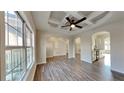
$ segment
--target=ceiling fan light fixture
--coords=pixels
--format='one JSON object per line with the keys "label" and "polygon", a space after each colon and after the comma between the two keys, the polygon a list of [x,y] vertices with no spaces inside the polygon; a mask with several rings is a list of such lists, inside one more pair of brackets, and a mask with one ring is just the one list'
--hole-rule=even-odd
{"label": "ceiling fan light fixture", "polygon": [[71,24],[71,27],[74,28],[76,26],[73,24]]}
{"label": "ceiling fan light fixture", "polygon": [[63,27],[68,27],[69,26],[70,27],[70,31],[74,28],[76,27],[81,29],[83,27],[76,24],[78,24],[83,21],[87,19],[88,18],[84,17],[82,19],[75,21],[72,17],[71,19],[68,17],[66,17],[67,23],[69,23],[69,25],[66,24],[65,26],[60,26]]}

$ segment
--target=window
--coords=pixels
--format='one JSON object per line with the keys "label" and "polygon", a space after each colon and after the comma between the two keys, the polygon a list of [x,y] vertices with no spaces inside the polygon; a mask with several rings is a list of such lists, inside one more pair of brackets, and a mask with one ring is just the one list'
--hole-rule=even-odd
{"label": "window", "polygon": [[21,18],[14,12],[5,12],[5,19],[6,25],[5,23],[6,31],[6,45],[9,46],[22,46],[23,44],[22,45],[23,31],[23,22]]}
{"label": "window", "polygon": [[6,49],[5,53],[6,61],[6,80],[21,80],[27,70],[33,61],[33,54],[32,50],[33,52],[32,41],[32,33],[31,31],[26,24],[19,14],[18,12],[8,11],[6,12],[5,13],[5,41]]}

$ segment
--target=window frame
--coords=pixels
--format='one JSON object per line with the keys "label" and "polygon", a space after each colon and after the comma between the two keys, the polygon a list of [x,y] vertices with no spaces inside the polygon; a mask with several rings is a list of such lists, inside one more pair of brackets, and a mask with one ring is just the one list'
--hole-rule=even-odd
{"label": "window frame", "polygon": [[[28,63],[27,65],[28,62],[26,62],[26,63],[26,67],[28,70],[33,62],[33,42],[32,44],[33,40],[32,42],[33,38],[32,40],[33,36],[32,38],[33,34],[33,32],[31,30],[26,23],[25,28],[25,34],[26,32],[25,37],[25,46],[26,50],[25,48],[26,54],[26,60],[27,61],[27,48],[31,48],[31,50],[32,54],[31,52],[32,59],[32,63],[31,61],[28,67]],[[30,46],[27,45],[27,37],[26,33],[27,35],[26,29],[27,28],[30,33]]]}
{"label": "window frame", "polygon": [[[10,45],[9,44],[9,37],[8,33],[9,35],[9,30],[8,26],[10,26],[18,32],[15,33],[19,32],[17,30],[19,29],[16,29],[8,23],[6,22],[5,21],[5,25],[7,25],[7,31],[8,41],[6,46],[6,42],[5,45],[5,51],[10,50],[11,52],[11,62],[12,60],[12,51],[16,49],[20,49],[20,57],[21,55],[21,49],[24,49],[25,57],[25,67],[24,65],[25,69],[24,67],[24,72],[18,80],[22,80],[27,72],[27,71],[30,67],[33,62],[33,55],[34,57],[33,52],[33,45],[32,44],[33,40],[32,42],[33,38],[32,40],[33,33],[30,29],[26,23],[20,15],[18,11],[14,11],[14,12],[17,16],[22,22],[22,44],[20,47],[18,44],[18,36],[16,37],[17,41],[17,45],[14,46]],[[31,54],[32,58],[32,62],[30,62],[30,64],[27,68],[27,48],[31,48],[32,53]],[[26,30],[26,26],[30,32],[30,36],[31,40],[30,39],[31,46],[27,46],[26,33],[27,35]],[[5,79],[8,79],[6,78],[8,74],[9,73],[14,73],[12,71],[17,67],[18,67],[17,65],[14,69],[10,68],[12,69],[7,73],[5,70],[6,75]],[[21,67],[21,65],[20,65],[21,64],[21,60],[20,58],[20,64],[19,64],[20,66]],[[13,77],[12,75],[12,80],[14,80]],[[7,16],[7,21],[8,19],[8,14]],[[6,27],[5,30],[6,32]],[[5,38],[6,40],[6,35]],[[6,60],[5,63],[6,65]],[[7,69],[6,66],[5,68]],[[18,23],[17,24],[18,26]],[[12,66],[12,63],[11,64]]]}
{"label": "window frame", "polygon": [[[24,26],[25,22],[21,16],[20,15],[18,11],[14,11],[14,12],[17,16],[22,22],[22,46],[24,46],[24,42],[23,44],[24,40],[23,42],[24,38]],[[18,31],[19,33],[18,29],[15,28],[7,22],[5,22],[5,26],[6,25],[10,27],[15,30],[16,30],[16,35]],[[8,38],[8,43],[7,41],[8,44],[4,46],[8,47],[11,47],[11,44],[10,46],[9,43],[9,31],[7,27],[8,36],[7,34]],[[16,47],[14,48],[19,47],[20,47],[18,44],[18,38],[16,36],[17,40],[17,46],[12,46],[12,47]],[[10,15],[7,15],[7,19],[8,21],[8,16]],[[7,12],[8,14],[8,11]]]}

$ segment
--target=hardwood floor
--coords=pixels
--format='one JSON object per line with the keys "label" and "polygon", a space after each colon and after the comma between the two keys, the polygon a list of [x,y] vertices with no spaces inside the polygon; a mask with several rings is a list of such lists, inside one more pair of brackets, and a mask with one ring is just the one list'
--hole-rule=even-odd
{"label": "hardwood floor", "polygon": [[83,62],[79,60],[79,57],[78,57],[74,59],[67,59],[65,56],[64,58],[60,57],[61,58],[54,59],[54,58],[47,63],[48,64],[42,65],[38,65],[36,71],[34,78],[35,81],[104,81],[119,80],[119,79],[113,77],[112,73],[110,69],[110,67],[104,65],[103,63],[103,59],[99,61],[94,63],[95,64],[86,63],[88,62]]}

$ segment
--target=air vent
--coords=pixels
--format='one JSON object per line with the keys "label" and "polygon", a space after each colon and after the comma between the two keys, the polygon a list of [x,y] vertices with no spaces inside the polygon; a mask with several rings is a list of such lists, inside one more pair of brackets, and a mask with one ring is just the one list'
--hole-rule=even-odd
{"label": "air vent", "polygon": [[91,20],[94,24],[95,23],[105,17],[109,12],[107,11],[105,12],[104,12],[101,14],[95,17]]}

